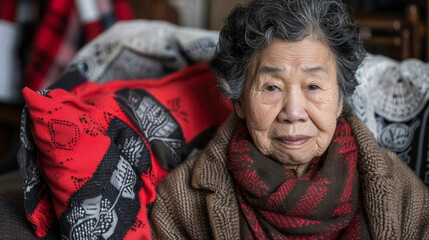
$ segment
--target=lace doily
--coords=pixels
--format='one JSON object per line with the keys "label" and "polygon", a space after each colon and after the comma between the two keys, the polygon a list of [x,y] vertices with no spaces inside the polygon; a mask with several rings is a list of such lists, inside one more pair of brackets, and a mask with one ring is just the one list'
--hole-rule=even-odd
{"label": "lace doily", "polygon": [[423,108],[429,98],[429,66],[418,60],[414,59],[406,60],[400,63],[394,60],[381,56],[373,56],[369,55],[359,70],[357,76],[358,80],[361,84],[359,90],[365,92],[370,100],[365,104],[373,105],[365,107],[374,110],[374,112],[390,121],[397,122],[407,121],[413,119]]}

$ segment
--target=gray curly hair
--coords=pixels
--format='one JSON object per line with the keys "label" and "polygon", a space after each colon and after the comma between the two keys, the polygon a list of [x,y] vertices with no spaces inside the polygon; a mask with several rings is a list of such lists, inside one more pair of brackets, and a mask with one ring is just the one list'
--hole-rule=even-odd
{"label": "gray curly hair", "polygon": [[255,51],[267,48],[273,41],[275,37],[288,42],[298,42],[309,36],[315,37],[326,45],[334,54],[337,67],[337,79],[340,97],[346,102],[353,93],[358,83],[355,77],[355,73],[366,53],[361,40],[355,23],[350,20],[347,9],[340,0],[254,0],[246,5],[239,5],[233,9],[225,21],[225,25],[221,31],[215,57],[211,63],[218,80],[218,86],[225,96],[234,102],[239,100],[243,93],[246,76],[246,70]]}

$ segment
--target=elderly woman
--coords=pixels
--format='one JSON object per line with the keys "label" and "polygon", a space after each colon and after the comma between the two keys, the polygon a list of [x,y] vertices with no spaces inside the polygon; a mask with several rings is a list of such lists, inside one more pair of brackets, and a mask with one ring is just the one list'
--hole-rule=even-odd
{"label": "elderly woman", "polygon": [[219,87],[233,103],[235,111],[201,154],[178,167],[159,185],[157,199],[151,214],[151,226],[155,237],[162,239],[387,239],[429,239],[429,190],[402,161],[392,153],[380,148],[370,132],[351,110],[347,103],[357,84],[354,74],[365,55],[356,27],[348,18],[346,8],[337,0],[255,0],[246,5],[235,8],[226,20],[226,24],[220,34],[219,49],[213,65],[218,75]]}

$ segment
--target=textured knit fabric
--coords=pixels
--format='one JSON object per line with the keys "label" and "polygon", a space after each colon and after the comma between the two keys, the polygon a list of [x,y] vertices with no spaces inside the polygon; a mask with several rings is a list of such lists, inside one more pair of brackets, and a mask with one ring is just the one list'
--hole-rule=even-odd
{"label": "textured knit fabric", "polygon": [[68,92],[62,89],[58,89],[37,93],[26,87],[23,92],[29,110],[24,110],[21,138],[21,146],[18,157],[24,185],[25,210],[38,238],[60,239],[52,232],[60,227],[62,239],[147,239],[151,238],[147,214],[155,198],[155,187],[167,172],[201,150],[213,136],[216,128],[222,124],[232,110],[229,102],[222,102],[221,94],[216,87],[216,80],[206,62],[186,68],[163,79],[145,79],[130,81],[113,81],[101,85],[93,82],[86,82]]}
{"label": "textured knit fabric", "polygon": [[[172,172],[165,179],[157,188],[157,199],[152,209],[150,220],[154,236],[159,239],[240,239],[239,206],[232,178],[226,168],[226,164],[230,140],[237,124],[237,117],[233,114],[227,121],[200,155],[187,161]],[[371,239],[429,239],[429,190],[405,164],[394,154],[380,148],[371,133],[355,113],[345,118],[350,125],[355,138],[358,154],[358,160],[359,182],[363,198],[363,207],[367,216]]]}
{"label": "textured knit fabric", "polygon": [[241,121],[234,132],[231,142],[227,167],[234,179],[241,210],[241,238],[247,239],[368,239],[367,224],[360,201],[357,167],[357,148],[349,125],[344,119],[340,117],[331,144],[323,156],[313,159],[307,172],[302,176],[297,178],[292,170],[283,167],[282,164],[260,153],[255,146],[247,129],[245,121]]}
{"label": "textured knit fabric", "polygon": [[68,70],[77,69],[82,76],[91,81],[102,83],[117,79],[125,80],[129,79],[150,78],[159,78],[176,71],[190,64],[205,61],[209,61],[213,58],[218,40],[218,32],[179,26],[163,21],[151,21],[139,19],[139,20],[118,22],[108,30],[88,44],[77,53]]}

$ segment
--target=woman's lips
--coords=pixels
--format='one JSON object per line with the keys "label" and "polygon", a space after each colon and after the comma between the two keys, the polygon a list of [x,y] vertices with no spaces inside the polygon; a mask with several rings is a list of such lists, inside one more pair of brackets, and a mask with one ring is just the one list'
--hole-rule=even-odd
{"label": "woman's lips", "polygon": [[307,142],[310,138],[309,136],[285,136],[287,137],[282,137],[276,138],[276,139],[284,144],[292,146],[298,146],[302,145]]}

